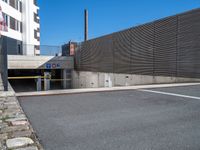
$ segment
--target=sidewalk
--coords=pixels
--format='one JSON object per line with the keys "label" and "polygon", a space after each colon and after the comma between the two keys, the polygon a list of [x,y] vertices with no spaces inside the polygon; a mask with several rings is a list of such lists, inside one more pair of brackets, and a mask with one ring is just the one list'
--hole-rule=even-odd
{"label": "sidewalk", "polygon": [[173,84],[162,84],[146,85],[142,85],[121,87],[102,88],[92,88],[76,89],[58,90],[43,91],[39,92],[26,92],[16,93],[17,98],[18,97],[35,96],[39,96],[54,95],[71,94],[88,93],[97,92],[101,92],[118,91],[131,90],[142,89],[157,88],[168,87],[185,86],[196,85],[200,85],[200,83],[175,83]]}
{"label": "sidewalk", "polygon": [[43,150],[43,149],[39,143],[31,126],[28,120],[20,106],[16,97],[15,98],[15,94],[10,85],[8,93],[3,91],[3,87],[0,77],[0,149],[3,150],[11,150],[9,149],[16,150]]}

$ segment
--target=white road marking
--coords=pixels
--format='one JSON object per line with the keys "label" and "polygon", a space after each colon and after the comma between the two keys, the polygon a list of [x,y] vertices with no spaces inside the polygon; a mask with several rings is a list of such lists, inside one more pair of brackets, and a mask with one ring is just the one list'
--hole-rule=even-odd
{"label": "white road marking", "polygon": [[179,94],[165,92],[150,90],[146,90],[140,89],[139,91],[147,92],[152,93],[160,94],[172,96],[180,97],[192,99],[200,100],[200,97],[191,96]]}

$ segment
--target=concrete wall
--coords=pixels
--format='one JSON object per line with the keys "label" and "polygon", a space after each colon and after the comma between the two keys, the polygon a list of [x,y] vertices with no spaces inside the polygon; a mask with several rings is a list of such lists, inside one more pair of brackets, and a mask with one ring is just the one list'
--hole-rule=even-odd
{"label": "concrete wall", "polygon": [[52,56],[28,56],[12,55],[8,55],[8,69],[47,69],[46,67],[47,67],[46,65],[48,64],[52,66],[53,65],[55,65],[55,68],[52,67],[48,69],[73,69],[74,67],[74,61],[73,57],[68,57],[60,56],[56,57]]}
{"label": "concrete wall", "polygon": [[72,76],[72,87],[75,88],[90,88],[105,87],[124,86],[144,85],[147,84],[157,84],[174,83],[191,82],[195,82],[199,81],[200,83],[200,79],[186,78],[173,77],[153,76],[144,75],[126,74],[115,74],[111,73],[91,72],[82,72],[84,71],[79,72],[77,71],[73,71]]}

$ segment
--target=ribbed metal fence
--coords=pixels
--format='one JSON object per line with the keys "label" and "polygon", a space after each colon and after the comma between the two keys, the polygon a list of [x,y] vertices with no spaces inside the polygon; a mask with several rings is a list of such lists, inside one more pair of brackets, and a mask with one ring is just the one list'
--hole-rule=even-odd
{"label": "ribbed metal fence", "polygon": [[119,73],[136,74],[160,76],[181,77],[185,77],[200,78],[200,9],[196,9],[189,12],[184,13],[170,17],[162,19],[146,24],[135,27],[122,31],[98,38],[87,41],[80,44],[77,51],[76,56],[77,63],[75,68],[79,71],[91,71],[98,72]]}

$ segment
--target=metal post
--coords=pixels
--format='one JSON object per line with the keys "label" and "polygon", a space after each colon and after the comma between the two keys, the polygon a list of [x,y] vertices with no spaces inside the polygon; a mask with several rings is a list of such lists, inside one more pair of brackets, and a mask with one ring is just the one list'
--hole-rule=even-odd
{"label": "metal post", "polygon": [[37,91],[41,91],[42,90],[41,85],[41,77],[39,76],[37,80]]}
{"label": "metal post", "polygon": [[62,79],[63,79],[62,83],[63,89],[70,89],[72,87],[72,83],[71,83],[72,81],[71,77],[72,79],[71,75],[72,71],[69,69],[63,69],[62,72]]}
{"label": "metal post", "polygon": [[63,74],[62,77],[63,75],[63,89],[66,89],[67,87],[67,80],[66,82],[67,77],[67,73],[66,69],[64,69],[62,70]]}
{"label": "metal post", "polygon": [[84,36],[84,40],[87,41],[88,39],[88,10],[86,8],[84,13],[85,17],[85,23]]}
{"label": "metal post", "polygon": [[2,39],[3,41],[2,37],[3,38],[0,34],[0,72],[2,75],[3,69],[3,49],[2,51],[3,47],[2,49],[3,45],[2,47],[3,42]]}
{"label": "metal post", "polygon": [[0,73],[2,74],[2,78],[4,87],[4,91],[8,91],[8,76],[7,61],[7,39],[5,37],[1,36],[0,39],[0,46],[1,44],[0,49],[0,58],[1,56],[0,63]]}
{"label": "metal post", "polygon": [[50,90],[50,84],[51,74],[48,72],[44,72],[44,90],[46,91]]}

